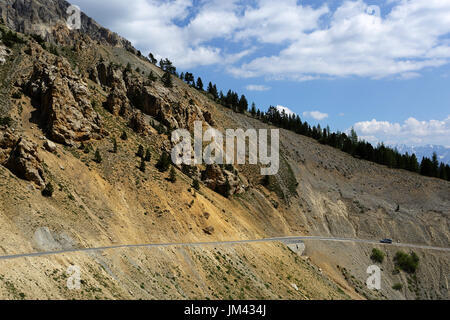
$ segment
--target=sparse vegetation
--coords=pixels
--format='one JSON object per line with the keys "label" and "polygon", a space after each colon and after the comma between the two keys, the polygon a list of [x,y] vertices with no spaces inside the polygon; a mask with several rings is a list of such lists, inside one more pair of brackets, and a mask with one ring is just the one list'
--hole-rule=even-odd
{"label": "sparse vegetation", "polygon": [[392,288],[397,291],[401,291],[403,287],[404,286],[400,283],[397,283],[393,285]]}
{"label": "sparse vegetation", "polygon": [[372,261],[380,263],[380,264],[383,263],[385,257],[385,253],[380,250],[376,248],[374,248],[373,247],[372,252],[370,257]]}
{"label": "sparse vegetation", "polygon": [[136,154],[137,157],[144,158],[144,149],[142,145],[139,145],[138,150]]}
{"label": "sparse vegetation", "polygon": [[169,169],[171,162],[170,155],[165,152],[163,152],[158,161],[156,165],[156,168],[161,172],[165,172]]}
{"label": "sparse vegetation", "polygon": [[54,188],[51,182],[47,183],[45,187],[42,191],[43,192],[41,192],[44,197],[52,197],[52,196],[54,192]]}
{"label": "sparse vegetation", "polygon": [[144,173],[145,173],[146,169],[146,164],[144,159],[142,158],[141,157],[141,162],[139,168],[140,171]]}
{"label": "sparse vegetation", "polygon": [[199,191],[200,189],[200,184],[198,179],[194,179],[193,182],[192,186],[195,190]]}
{"label": "sparse vegetation", "polygon": [[176,174],[176,172],[173,166],[172,165],[169,173],[169,181],[173,183],[175,183],[177,179]]}
{"label": "sparse vegetation", "polygon": [[147,148],[146,151],[144,159],[146,162],[150,162],[151,158],[151,153],[149,148]]}
{"label": "sparse vegetation", "polygon": [[118,146],[116,138],[113,138],[113,153],[117,153],[118,151]]}
{"label": "sparse vegetation", "polygon": [[168,88],[172,88],[173,86],[172,78],[170,74],[171,73],[166,72],[161,79],[162,82],[164,86]]}
{"label": "sparse vegetation", "polygon": [[97,163],[101,163],[103,159],[102,158],[102,157],[98,148],[97,148],[95,152],[94,161]]}
{"label": "sparse vegetation", "polygon": [[12,122],[12,118],[11,118],[8,116],[4,117],[0,117],[0,125],[2,125],[11,126]]}
{"label": "sparse vegetation", "polygon": [[394,258],[395,267],[403,271],[411,274],[415,273],[418,267],[419,263],[419,258],[415,252],[411,252],[411,254],[408,254],[401,251],[397,252]]}

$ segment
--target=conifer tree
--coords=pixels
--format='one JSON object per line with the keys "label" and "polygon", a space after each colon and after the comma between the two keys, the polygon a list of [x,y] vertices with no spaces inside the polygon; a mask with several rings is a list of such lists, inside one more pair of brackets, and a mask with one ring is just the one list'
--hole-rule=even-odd
{"label": "conifer tree", "polygon": [[94,161],[98,163],[101,163],[102,162],[102,158],[99,150],[97,147],[95,154]]}
{"label": "conifer tree", "polygon": [[144,159],[142,158],[141,157],[141,161],[139,169],[141,172],[145,173],[146,168],[146,164]]}
{"label": "conifer tree", "polygon": [[176,172],[173,166],[172,166],[169,173],[169,181],[173,183],[175,183],[177,178],[176,177]]}
{"label": "conifer tree", "polygon": [[138,150],[136,154],[137,157],[143,158],[144,156],[144,149],[142,145],[139,145]]}
{"label": "conifer tree", "polygon": [[174,87],[173,86],[172,78],[170,74],[171,73],[165,72],[162,78],[161,79],[161,80],[165,87],[170,88]]}

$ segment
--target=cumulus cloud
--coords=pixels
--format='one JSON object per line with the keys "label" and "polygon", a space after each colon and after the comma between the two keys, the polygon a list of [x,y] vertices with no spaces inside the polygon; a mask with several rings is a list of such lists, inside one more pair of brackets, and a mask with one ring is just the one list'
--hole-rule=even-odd
{"label": "cumulus cloud", "polygon": [[412,117],[409,118],[402,123],[392,123],[388,121],[378,121],[374,119],[370,121],[359,122],[354,125],[354,128],[361,138],[375,144],[381,142],[392,145],[399,144],[413,144],[417,145],[430,144],[438,144],[446,146],[450,146],[450,114],[445,120],[438,120],[420,121]]}
{"label": "cumulus cloud", "polygon": [[391,77],[406,80],[418,77],[423,69],[439,67],[450,61],[450,1],[434,0],[386,0],[379,5],[387,4],[382,16],[378,7],[371,6],[362,0],[343,0],[332,10],[327,4],[310,6],[296,0],[255,0],[249,1],[195,0],[135,0],[131,1],[113,0],[71,0],[103,24],[131,40],[135,46],[145,53],[151,51],[159,57],[168,57],[182,68],[211,65],[221,65],[237,77],[264,77],[275,80],[284,79],[307,81],[319,78],[332,78],[355,76],[377,79]]}
{"label": "cumulus cloud", "polygon": [[296,115],[296,113],[292,111],[292,110],[287,107],[281,105],[277,105],[276,108],[280,113],[284,113],[283,112],[287,115],[291,115],[292,116]]}
{"label": "cumulus cloud", "polygon": [[261,85],[247,85],[246,88],[247,90],[252,91],[267,91],[271,89],[269,86]]}
{"label": "cumulus cloud", "polygon": [[323,113],[319,111],[305,111],[307,112],[303,112],[303,116],[307,118],[311,118],[316,120],[319,121],[323,120],[329,117],[330,116],[326,113]]}

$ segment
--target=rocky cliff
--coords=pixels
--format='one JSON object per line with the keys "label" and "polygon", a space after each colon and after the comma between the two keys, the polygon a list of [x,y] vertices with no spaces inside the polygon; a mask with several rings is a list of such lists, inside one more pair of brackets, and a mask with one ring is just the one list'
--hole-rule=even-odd
{"label": "rocky cliff", "polygon": [[[161,80],[163,71],[138,54],[128,42],[84,16],[81,32],[68,30],[62,18],[69,3],[62,1],[36,0],[32,1],[1,1],[2,35],[11,30],[20,31],[10,47],[0,44],[0,245],[2,255],[49,250],[108,246],[119,244],[216,241],[295,235],[315,235],[369,239],[392,237],[395,241],[449,247],[450,183],[392,169],[357,159],[305,137],[281,130],[281,170],[268,181],[262,181],[259,167],[250,165],[180,167],[175,170],[175,179],[158,166],[163,154],[171,151],[170,130],[177,128],[193,129],[193,121],[202,121],[205,128],[271,128],[270,125],[216,104],[211,97],[173,77],[173,88],[166,88]],[[284,243],[221,247],[115,250],[86,254],[78,253],[34,259],[0,261],[0,298],[69,298],[84,299],[119,298],[306,299],[369,299],[384,298],[407,299],[449,299],[448,276],[450,269],[448,254],[425,250],[415,250],[421,260],[415,275],[398,270],[394,261],[397,247],[376,246],[385,253],[382,291],[373,293],[364,286],[367,266],[374,263],[370,258],[373,245],[345,243],[307,242],[304,256],[295,255]],[[67,267],[75,264],[81,268],[84,285],[81,291],[69,291],[65,285]],[[51,197],[42,197],[42,191],[48,183],[55,187]],[[148,158],[136,155],[140,145],[148,152]],[[403,284],[403,290],[392,289],[397,282]],[[31,34],[40,34],[45,40],[36,37]],[[194,180],[201,182],[194,188]]]}

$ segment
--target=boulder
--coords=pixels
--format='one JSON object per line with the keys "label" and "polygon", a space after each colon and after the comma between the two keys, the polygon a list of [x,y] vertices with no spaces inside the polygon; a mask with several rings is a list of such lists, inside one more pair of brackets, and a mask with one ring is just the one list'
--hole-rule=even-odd
{"label": "boulder", "polygon": [[20,138],[14,147],[11,152],[8,160],[5,166],[13,173],[20,178],[25,180],[34,182],[37,186],[43,187],[45,184],[44,173],[43,168],[41,164],[42,161],[38,155],[37,150],[38,150],[38,146],[32,142],[27,140],[23,138]]}
{"label": "boulder", "polygon": [[51,142],[53,141],[46,140],[44,143],[44,148],[49,152],[54,153],[56,151],[56,147],[55,143]]}

